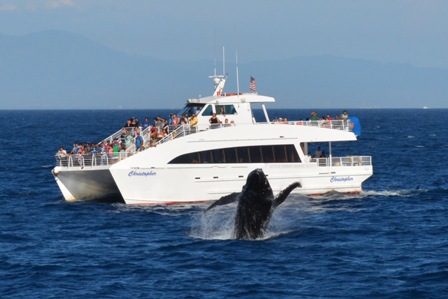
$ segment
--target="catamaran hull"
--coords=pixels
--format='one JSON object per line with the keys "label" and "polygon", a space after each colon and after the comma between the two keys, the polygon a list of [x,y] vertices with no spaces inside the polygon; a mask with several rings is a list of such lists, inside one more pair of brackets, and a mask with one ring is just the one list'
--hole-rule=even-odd
{"label": "catamaran hull", "polygon": [[82,201],[95,200],[100,201],[123,202],[123,199],[114,180],[111,175],[109,168],[103,169],[76,169],[72,168],[68,170],[64,167],[56,167],[51,171],[61,191],[63,196],[66,201]]}
{"label": "catamaran hull", "polygon": [[362,183],[370,177],[373,171],[371,166],[341,167],[331,167],[327,168],[317,167],[311,167],[304,165],[261,165],[256,164],[248,166],[209,166],[139,169],[111,169],[112,174],[116,181],[124,200],[128,204],[172,204],[214,201],[233,192],[240,192],[250,172],[256,168],[262,168],[267,175],[274,193],[278,193],[293,182],[300,182],[302,187],[294,190],[293,194],[312,195],[322,194],[330,192],[351,193],[360,193],[362,189]]}

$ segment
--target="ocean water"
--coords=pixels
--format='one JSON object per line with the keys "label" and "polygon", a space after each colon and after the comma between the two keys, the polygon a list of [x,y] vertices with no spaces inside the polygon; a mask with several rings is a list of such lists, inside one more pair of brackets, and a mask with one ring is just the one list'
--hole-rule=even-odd
{"label": "ocean water", "polygon": [[[363,186],[364,190],[360,195],[332,194],[318,197],[290,196],[275,212],[265,238],[254,241],[233,240],[232,223],[236,206],[228,206],[206,215],[202,212],[209,204],[190,206],[134,206],[95,202],[71,203],[65,202],[50,172],[54,164],[53,156],[60,146],[69,147],[75,141],[98,141],[120,128],[130,116],[143,120],[144,116],[168,115],[169,110],[69,111],[0,111],[1,133],[0,195],[0,297],[9,298],[363,298],[448,298],[448,160],[444,156],[448,151],[447,109],[359,110],[351,109],[348,114],[360,117],[363,131],[358,141],[334,146],[334,151],[373,156],[374,174]],[[307,118],[310,110],[273,110],[270,117]],[[340,110],[320,110],[319,114],[337,114]],[[175,186],[174,182],[165,188]]]}

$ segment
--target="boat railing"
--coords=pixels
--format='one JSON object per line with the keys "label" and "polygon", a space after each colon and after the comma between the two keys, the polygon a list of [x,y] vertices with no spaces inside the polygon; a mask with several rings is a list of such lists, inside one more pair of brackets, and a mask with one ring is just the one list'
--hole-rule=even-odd
{"label": "boat railing", "polygon": [[156,144],[161,144],[166,142],[172,140],[185,136],[199,132],[199,130],[197,126],[182,125],[175,127],[174,126],[170,126],[170,133],[167,135],[157,140]]}
{"label": "boat railing", "polygon": [[[142,136],[144,143],[145,144],[149,144],[150,140],[150,135],[149,133],[152,126],[150,126],[140,131],[140,136]],[[135,153],[136,151],[135,141],[135,137],[133,137],[130,144],[127,146],[126,147],[126,151],[127,155],[130,155]],[[135,136],[135,132],[133,131],[131,132],[132,136]]]}
{"label": "boat railing", "polygon": [[135,153],[129,153],[124,151],[122,152],[115,152],[110,155],[104,152],[100,153],[80,154],[71,154],[64,157],[55,156],[56,160],[56,165],[60,167],[68,167],[66,168],[81,167],[81,169],[91,167],[89,168],[94,168],[98,166],[106,166],[114,164],[127,158],[128,157],[133,155]]}
{"label": "boat railing", "polygon": [[[177,126],[170,126],[169,131],[170,133],[163,137],[157,138],[154,143],[151,139],[149,132],[149,130],[143,134],[145,143],[146,145],[155,146],[166,142],[175,139],[202,131],[212,129],[216,129],[234,126],[237,124],[231,123],[228,124],[208,124],[200,126],[181,125]],[[350,120],[320,120],[316,121],[287,121],[283,124],[309,126],[332,129],[339,130],[352,131],[353,126]],[[130,152],[135,151],[135,146],[128,150]],[[277,123],[276,121],[271,123]]]}
{"label": "boat railing", "polygon": [[309,120],[301,121],[303,120],[295,121],[288,121],[287,123],[291,125],[298,125],[315,127],[331,129],[347,131],[352,131],[353,127],[353,123],[348,119],[349,120]]}
{"label": "boat railing", "polygon": [[344,166],[371,166],[372,164],[372,157],[370,156],[348,156],[344,157],[339,157],[317,158],[313,158],[309,161],[312,163],[316,163],[320,167],[324,167],[337,166],[335,167]]}

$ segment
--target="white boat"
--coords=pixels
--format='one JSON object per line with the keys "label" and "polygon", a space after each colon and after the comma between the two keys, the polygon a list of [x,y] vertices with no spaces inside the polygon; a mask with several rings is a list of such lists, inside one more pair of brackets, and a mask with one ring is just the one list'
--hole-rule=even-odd
{"label": "white boat", "polygon": [[[361,192],[363,182],[373,174],[372,160],[370,156],[332,156],[332,145],[336,142],[357,141],[355,132],[360,123],[349,120],[289,121],[270,121],[265,104],[275,102],[275,98],[259,95],[255,92],[230,94],[222,93],[227,77],[214,75],[215,91],[213,95],[196,99],[189,99],[178,115],[195,113],[199,117],[197,126],[182,125],[172,129],[170,134],[157,141],[157,144],[138,152],[132,147],[116,157],[110,157],[103,155],[84,157],[78,164],[72,156],[60,162],[52,171],[65,200],[101,199],[112,197],[118,197],[128,204],[165,204],[190,203],[216,200],[225,195],[241,191],[248,174],[256,168],[261,168],[268,177],[274,193],[278,193],[290,184],[299,181],[303,187],[295,189],[292,193],[308,195],[324,194],[328,192],[357,193]],[[326,157],[310,158],[311,151],[325,144],[329,150]],[[258,106],[262,109],[265,119],[262,123],[255,120],[254,111]],[[210,125],[209,119],[214,112],[223,123]],[[143,132],[145,144],[149,144],[149,134]],[[117,136],[118,132],[105,139],[110,141]]]}

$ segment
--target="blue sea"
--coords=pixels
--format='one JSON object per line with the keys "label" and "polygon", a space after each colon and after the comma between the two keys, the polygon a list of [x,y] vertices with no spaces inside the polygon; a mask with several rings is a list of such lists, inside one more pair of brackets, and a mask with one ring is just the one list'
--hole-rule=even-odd
{"label": "blue sea", "polygon": [[[168,116],[169,110],[143,110],[0,111],[1,133],[0,194],[0,298],[448,298],[448,159],[444,156],[448,151],[447,109],[350,109],[349,115],[359,117],[363,131],[358,141],[334,146],[336,150],[355,155],[369,155],[373,156],[374,174],[363,186],[364,191],[358,195],[332,194],[318,197],[290,196],[275,212],[265,237],[255,241],[236,240],[232,238],[232,225],[235,209],[230,205],[207,217],[203,212],[208,204],[185,206],[130,206],[120,203],[89,202],[65,203],[51,174],[55,153],[61,145],[70,149],[73,142],[97,142],[119,129],[129,117]],[[270,117],[308,118],[310,109],[271,110]],[[341,113],[341,109],[318,109],[318,115]],[[165,187],[176,188],[175,180]]]}

